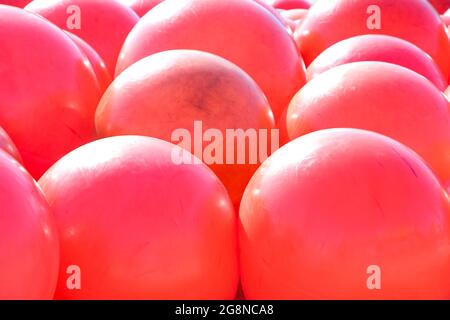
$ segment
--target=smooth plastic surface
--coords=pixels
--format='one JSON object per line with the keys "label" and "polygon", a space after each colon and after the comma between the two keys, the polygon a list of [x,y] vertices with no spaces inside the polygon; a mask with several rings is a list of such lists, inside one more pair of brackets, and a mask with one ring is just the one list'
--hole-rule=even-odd
{"label": "smooth plastic surface", "polygon": [[350,38],[337,43],[333,45],[320,54],[311,64],[307,70],[307,79],[309,80],[321,73],[334,67],[348,63],[363,61],[378,61],[396,64],[410,69],[424,76],[434,83],[437,88],[444,92],[447,86],[447,82],[439,68],[427,53],[414,45],[404,40],[395,37],[383,35],[363,35]]}
{"label": "smooth plastic surface", "polygon": [[103,60],[95,50],[86,42],[82,39],[72,33],[65,31],[78,47],[85,55],[88,59],[95,73],[102,93],[104,92],[112,81],[112,77],[109,73]]}
{"label": "smooth plastic surface", "polygon": [[[204,165],[177,165],[172,162],[172,153],[184,151],[178,147],[161,140],[145,137],[125,136],[105,139],[88,144],[70,153],[51,168],[39,181],[56,219],[61,241],[61,268],[55,299],[233,299],[236,293],[238,282],[236,215],[225,189],[213,172]],[[81,290],[68,290],[66,284],[68,276],[65,269],[70,265],[77,265],[81,271]]]}
{"label": "smooth plastic surface", "polygon": [[332,45],[342,40],[359,35],[368,34],[384,34],[399,37],[414,44],[429,54],[435,61],[443,73],[445,80],[450,76],[450,44],[447,39],[447,33],[439,15],[427,1],[421,0],[364,0],[352,1],[330,0],[318,0],[311,8],[296,34],[296,41],[307,66],[311,63],[319,54]]}
{"label": "smooth plastic surface", "polygon": [[291,9],[293,10],[288,10],[280,11],[280,15],[284,18],[296,22],[296,24],[299,24],[304,18],[308,12],[308,10],[306,9]]}
{"label": "smooth plastic surface", "polygon": [[312,6],[311,5],[310,1],[306,0],[265,0],[276,9],[290,10],[293,9],[308,9]]}
{"label": "smooth plastic surface", "polygon": [[[222,58],[208,53],[191,50],[173,50],[156,54],[146,58],[133,65],[116,78],[102,98],[96,113],[96,128],[101,137],[130,134],[151,136],[176,143],[178,141],[172,141],[172,134],[178,129],[187,129],[190,134],[189,151],[197,154],[197,145],[203,146],[203,151],[196,155],[206,161],[210,153],[206,151],[213,138],[203,138],[207,129],[218,129],[223,139],[215,141],[219,146],[218,151],[222,153],[220,160],[222,164],[211,164],[211,167],[227,188],[234,203],[237,207],[247,183],[260,163],[249,163],[249,148],[258,147],[259,143],[265,143],[270,151],[270,145],[263,139],[247,143],[245,150],[245,164],[237,164],[237,154],[241,149],[237,143],[233,151],[227,138],[226,129],[252,129],[259,135],[258,129],[264,129],[269,137],[274,126],[274,119],[266,98],[261,90],[251,78],[237,66]],[[194,127],[194,121],[200,121],[203,130],[199,133]],[[227,162],[228,154],[232,156],[232,163]]]}
{"label": "smooth plastic surface", "polygon": [[356,62],[331,69],[315,78],[302,88],[292,101],[287,112],[287,133],[290,140],[310,132],[330,128],[339,128],[346,127],[364,129],[378,132],[400,141],[414,150],[422,156],[444,182],[450,181],[450,121],[449,102],[442,93],[429,81],[411,70],[395,65],[382,62]]}
{"label": "smooth plastic surface", "polygon": [[[450,295],[450,209],[448,196],[427,166],[416,154],[403,145],[387,137],[371,132],[353,129],[333,129],[316,132],[295,140],[279,150],[260,167],[247,188],[240,208],[241,279],[245,297],[249,299],[448,299]],[[381,287],[373,289],[378,275]]]}
{"label": "smooth plastic surface", "polygon": [[26,5],[32,1],[33,0],[0,0],[0,4],[1,4],[7,5],[14,6],[22,8],[26,6]]}
{"label": "smooth plastic surface", "polygon": [[55,224],[48,205],[41,191],[32,178],[16,160],[4,151],[0,149],[0,279],[0,300],[33,299],[52,299],[54,294],[57,280],[59,264],[59,252],[58,237]]}
{"label": "smooth plastic surface", "polygon": [[19,153],[19,152],[13,142],[9,136],[4,130],[4,129],[0,127],[0,149],[7,152],[8,153],[15,158],[18,162],[22,162],[22,159]]}
{"label": "smooth plastic surface", "polygon": [[275,16],[275,17],[288,31],[288,32],[292,33],[293,30],[292,30],[291,26],[281,15],[279,11],[269,4],[264,0],[252,0],[263,7]]}
{"label": "smooth plastic surface", "polygon": [[450,9],[448,10],[444,13],[444,14],[440,16],[442,21],[443,21],[444,24],[448,27],[450,24]]}
{"label": "smooth plastic surface", "polygon": [[92,140],[95,136],[94,120],[93,115],[101,94],[94,72],[82,53],[64,32],[46,20],[24,10],[7,6],[0,6],[0,36],[2,40],[0,54],[0,124],[8,133],[20,152],[27,170],[37,178],[57,160],[66,153],[83,144]]}
{"label": "smooth plastic surface", "polygon": [[438,13],[442,14],[447,10],[450,8],[450,0],[428,0],[434,7],[437,11]]}
{"label": "smooth plastic surface", "polygon": [[154,7],[160,3],[165,0],[119,0],[120,2],[134,10],[138,15],[138,16],[142,17],[143,16]]}
{"label": "smooth plastic surface", "polygon": [[87,42],[101,56],[105,63],[110,74],[114,75],[115,66],[122,46],[128,34],[137,22],[140,19],[134,11],[121,3],[117,1],[93,0],[56,0],[52,1],[44,0],[35,0],[25,7],[26,10],[41,15],[59,27],[72,33],[78,36]]}
{"label": "smooth plastic surface", "polygon": [[303,62],[297,51],[291,36],[286,29],[274,15],[253,0],[229,0],[225,1],[207,0],[201,1],[179,0],[165,0],[144,16],[130,33],[124,44],[117,66],[116,74],[120,74],[123,70],[135,62],[153,53],[173,49],[192,49],[206,51],[223,57],[239,66],[253,78],[265,93],[276,117],[281,113],[297,90],[305,83],[305,78]]}

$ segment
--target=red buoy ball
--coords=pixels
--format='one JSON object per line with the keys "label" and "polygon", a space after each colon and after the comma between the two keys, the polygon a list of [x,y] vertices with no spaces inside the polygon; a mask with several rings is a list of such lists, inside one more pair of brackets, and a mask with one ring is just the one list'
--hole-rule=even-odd
{"label": "red buoy ball", "polygon": [[253,0],[229,0],[225,1],[207,0],[202,1],[180,0],[165,0],[154,8],[140,20],[127,37],[121,52],[115,74],[119,74],[125,69],[142,58],[158,52],[175,49],[189,49],[205,51],[218,55],[234,63],[248,73],[256,82],[266,95],[276,118],[280,114],[295,93],[305,82],[305,74],[303,62],[288,31],[272,13]]}
{"label": "red buoy ball", "polygon": [[355,62],[330,69],[316,77],[301,89],[293,99],[287,111],[286,124],[288,140],[294,139],[305,134],[323,129],[334,128],[358,128],[377,132],[386,135],[399,141],[416,151],[432,168],[438,177],[444,182],[450,181],[450,111],[449,103],[444,94],[425,78],[415,72],[400,66],[383,62]]}
{"label": "red buoy ball", "polygon": [[95,74],[83,54],[64,32],[46,20],[24,10],[7,6],[0,6],[0,37],[2,45],[0,52],[0,124],[8,133],[20,152],[26,169],[36,178],[40,177],[52,164],[66,153],[95,138],[94,113],[101,94]]}
{"label": "red buoy ball", "polygon": [[396,64],[410,69],[422,75],[435,84],[436,87],[444,92],[447,86],[447,82],[439,68],[428,54],[413,44],[399,38],[383,35],[361,35],[341,41],[333,45],[320,54],[311,64],[307,70],[307,77],[309,80],[325,71],[337,66],[349,63],[363,61],[378,61]]}
{"label": "red buoy ball", "polygon": [[377,133],[354,129],[330,129],[312,133],[291,142],[272,155],[258,170],[247,187],[240,209],[240,245],[241,279],[245,297],[249,299],[448,299],[450,295],[450,211],[449,198],[432,172],[416,153],[398,142]]}
{"label": "red buoy ball", "polygon": [[[55,217],[60,236],[61,250],[61,265],[55,298],[60,299],[233,299],[236,293],[238,282],[236,215],[225,188],[211,170],[202,164],[178,164],[173,161],[175,154],[188,152],[176,146],[154,138],[134,136],[123,136],[104,139],[88,144],[68,154],[54,165],[39,181]],[[78,286],[79,290],[70,290],[70,286]]]}
{"label": "red buoy ball", "polygon": [[49,206],[40,189],[32,178],[16,160],[4,151],[0,149],[0,266],[0,300],[52,299],[55,291],[59,266],[59,248],[57,230]]}
{"label": "red buoy ball", "polygon": [[235,206],[238,207],[246,185],[259,165],[271,153],[272,145],[270,140],[275,124],[271,109],[263,92],[247,74],[234,64],[218,56],[204,52],[192,50],[171,50],[152,55],[134,64],[118,76],[101,99],[96,114],[96,125],[98,133],[101,137],[132,134],[155,137],[178,144],[193,153],[211,167],[225,185]]}

